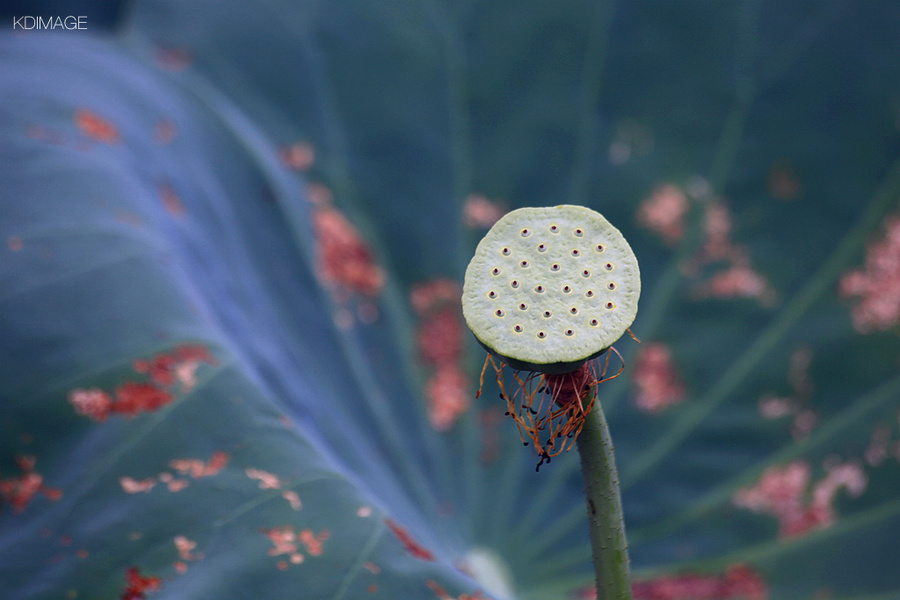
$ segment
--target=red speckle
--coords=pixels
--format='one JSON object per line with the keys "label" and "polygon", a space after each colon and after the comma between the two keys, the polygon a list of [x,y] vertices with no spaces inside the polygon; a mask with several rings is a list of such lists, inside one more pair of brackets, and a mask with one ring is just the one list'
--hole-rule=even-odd
{"label": "red speckle", "polygon": [[105,421],[112,410],[113,400],[105,391],[97,388],[91,389],[76,389],[71,391],[68,396],[68,400],[75,408],[77,414],[88,416],[100,422]]}
{"label": "red speckle", "polygon": [[20,456],[15,459],[22,472],[19,476],[6,479],[0,479],[0,502],[12,505],[15,513],[22,513],[35,496],[40,493],[53,501],[59,500],[62,496],[62,492],[58,489],[46,487],[43,482],[43,476],[33,470],[37,460],[32,456]]}
{"label": "red speckle", "polygon": [[117,129],[113,124],[96,113],[87,109],[82,108],[74,110],[74,119],[77,126],[86,136],[97,141],[113,144],[119,143],[120,139],[119,133]]}
{"label": "red speckle", "polygon": [[425,315],[421,322],[416,335],[420,356],[426,363],[437,366],[457,363],[461,357],[464,334],[459,306],[453,306]]}
{"label": "red speckle", "polygon": [[120,485],[125,493],[131,494],[148,492],[154,488],[157,484],[158,480],[154,478],[148,478],[141,480],[136,480],[127,476],[121,476],[119,480]]}
{"label": "red speckle", "polygon": [[161,579],[158,577],[150,577],[142,576],[136,567],[131,567],[126,571],[127,583],[126,587],[121,596],[121,600],[140,600],[146,598],[147,593],[158,591],[161,585]]}
{"label": "red speckle", "polygon": [[429,378],[426,385],[426,395],[428,402],[428,416],[431,426],[438,431],[447,431],[454,425],[458,418],[468,410],[471,403],[469,381],[465,373],[454,366],[438,368]]}
{"label": "red speckle", "polygon": [[447,279],[438,279],[414,286],[409,299],[419,318],[419,326],[416,337],[419,354],[424,362],[433,369],[426,386],[430,423],[437,431],[446,431],[454,425],[459,416],[467,411],[470,405],[469,381],[462,364],[462,352],[465,333],[461,311],[461,288],[458,283]]}
{"label": "red speckle", "polygon": [[467,593],[460,594],[457,598],[451,595],[441,586],[436,581],[428,579],[430,580],[426,580],[425,585],[433,591],[439,600],[486,600],[484,596],[482,596],[480,592],[476,592],[473,594],[465,594]]}
{"label": "red speckle", "polygon": [[160,184],[158,187],[159,196],[165,210],[172,216],[176,218],[181,218],[185,216],[186,212],[185,208],[179,196],[171,185],[167,184]]}
{"label": "red speckle", "polygon": [[385,518],[385,524],[403,545],[407,552],[416,558],[425,561],[435,561],[434,557],[431,552],[417,544],[403,527],[398,524],[390,518]]}
{"label": "red speckle", "polygon": [[168,391],[148,383],[128,382],[116,388],[115,393],[115,399],[111,411],[118,414],[122,414],[128,417],[133,417],[142,412],[153,412],[173,401],[174,397]]}
{"label": "red speckle", "polygon": [[7,236],[7,245],[9,249],[14,252],[18,252],[22,249],[24,245],[21,237],[13,235]]}
{"label": "red speckle", "polygon": [[315,162],[315,150],[311,143],[304,142],[300,142],[280,148],[279,154],[282,164],[292,169],[303,171],[309,170]]}
{"label": "red speckle", "polygon": [[376,564],[368,560],[363,566],[369,571],[374,574],[378,574],[381,572],[381,568]]}
{"label": "red speckle", "polygon": [[765,278],[753,268],[749,254],[745,247],[734,243],[731,238],[732,222],[731,212],[723,202],[709,202],[705,207],[705,240],[698,253],[686,267],[686,275],[693,277],[699,277],[702,266],[711,265],[704,279],[694,286],[693,295],[698,298],[719,298],[723,299],[746,298],[755,299],[764,306],[773,306],[778,296]]}
{"label": "red speckle", "polygon": [[298,538],[300,542],[304,545],[308,553],[312,556],[320,556],[323,551],[323,542],[330,537],[330,531],[324,530],[317,535],[310,529],[304,529],[299,533]]}
{"label": "red speckle", "polygon": [[642,345],[637,356],[636,366],[631,376],[636,388],[635,401],[640,410],[650,413],[658,413],[669,406],[682,402],[685,397],[685,388],[680,376],[674,366],[670,349],[664,344],[657,342]]}
{"label": "red speckle", "polygon": [[373,583],[368,586],[367,587],[367,592],[370,593],[377,593],[378,589],[378,585]]}
{"label": "red speckle", "polygon": [[162,354],[149,360],[138,359],[133,364],[133,368],[136,372],[149,375],[152,380],[159,385],[168,386],[174,385],[175,379],[173,371],[176,363],[176,360],[174,356]]}
{"label": "red speckle", "polygon": [[811,409],[805,408],[812,394],[813,384],[808,373],[813,355],[812,351],[807,347],[801,347],[791,354],[788,379],[793,393],[787,396],[779,396],[772,394],[767,394],[760,398],[758,405],[761,416],[768,419],[774,419],[786,416],[794,416],[792,431],[793,438],[799,440],[808,436],[817,422],[817,416]]}
{"label": "red speckle", "polygon": [[260,489],[279,489],[283,486],[277,475],[250,467],[245,469],[245,473],[248,478],[258,480]]}
{"label": "red speckle", "polygon": [[501,202],[493,201],[482,195],[478,194],[471,194],[464,200],[463,216],[466,226],[473,228],[487,229],[494,225],[507,211]]}
{"label": "red speckle", "polygon": [[[274,547],[269,549],[268,554],[271,556],[277,556],[283,554],[288,554],[291,563],[298,564],[304,562],[305,558],[303,554],[298,551],[298,542],[306,544],[311,543],[314,549],[321,555],[321,542],[329,536],[327,532],[322,533],[325,537],[321,539],[313,535],[310,530],[305,530],[298,536],[295,532],[293,526],[285,526],[261,531],[270,539]],[[280,561],[277,568],[282,569]],[[310,555],[317,555],[310,551]],[[284,562],[285,568],[287,567],[287,562]]]}
{"label": "red speckle", "polygon": [[204,555],[201,553],[194,554],[193,552],[197,546],[197,542],[191,540],[184,536],[176,536],[174,539],[174,544],[178,553],[179,557],[182,561],[191,561],[203,559]]}
{"label": "red speckle", "polygon": [[375,261],[373,253],[357,230],[343,214],[332,206],[317,206],[313,212],[313,226],[317,244],[318,272],[323,281],[344,292],[357,293],[370,297],[378,296],[384,284],[384,271]]}
{"label": "red speckle", "polygon": [[882,235],[868,245],[864,267],[847,272],[840,280],[839,293],[843,298],[852,298],[857,300],[851,312],[853,327],[862,334],[890,330],[900,324],[900,214],[894,214],[885,220]]}
{"label": "red speckle", "polygon": [[174,398],[169,388],[179,383],[183,392],[189,391],[195,383],[195,373],[201,363],[216,364],[215,360],[204,347],[196,345],[184,345],[176,347],[169,355],[164,353],[149,359],[134,360],[133,368],[136,373],[148,376],[153,383],[128,381],[115,390],[115,400],[106,392],[97,388],[71,390],[67,398],[73,405],[77,413],[88,416],[100,422],[104,421],[112,414],[120,414],[131,418],[141,412],[152,412],[172,402]]}
{"label": "red speckle", "polygon": [[301,510],[303,505],[299,496],[295,491],[290,490],[282,492],[282,497],[289,502],[290,505],[293,510]]}
{"label": "red speckle", "polygon": [[850,496],[860,496],[867,486],[867,479],[860,465],[851,462],[832,464],[826,467],[827,474],[809,489],[812,476],[809,462],[798,460],[779,467],[771,467],[765,470],[755,485],[738,490],[732,499],[736,506],[760,513],[770,514],[779,520],[779,537],[787,538],[801,536],[813,530],[828,527],[838,519],[833,504],[839,489],[846,489]]}
{"label": "red speckle", "polygon": [[216,451],[212,456],[210,460],[206,463],[198,459],[175,459],[169,462],[171,467],[183,475],[188,475],[193,478],[199,478],[211,476],[218,474],[227,464],[230,458],[229,454],[221,451]]}
{"label": "red speckle", "polygon": [[672,184],[665,184],[656,189],[651,196],[643,201],[637,213],[637,219],[640,224],[660,235],[667,244],[673,245],[682,239],[684,232],[684,219],[690,207],[687,196],[680,188]]}
{"label": "red speckle", "polygon": [[689,573],[663,576],[650,580],[634,582],[632,588],[634,600],[766,600],[768,596],[767,586],[761,575],[749,566],[741,564],[732,565],[723,575],[713,575]]}
{"label": "red speckle", "polygon": [[767,281],[758,273],[747,264],[735,264],[726,270],[716,274],[703,284],[695,288],[695,294],[699,297],[710,297],[727,299],[732,298],[754,298],[759,299],[765,304],[771,304],[774,299],[773,293],[770,289]]}

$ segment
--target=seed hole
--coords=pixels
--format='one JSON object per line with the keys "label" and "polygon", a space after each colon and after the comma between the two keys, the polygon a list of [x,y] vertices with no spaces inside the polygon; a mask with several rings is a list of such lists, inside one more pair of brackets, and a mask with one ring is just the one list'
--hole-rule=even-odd
{"label": "seed hole", "polygon": [[582,271],[582,276],[586,278],[590,277],[591,273],[590,270],[586,269]]}
{"label": "seed hole", "polygon": [[565,330],[565,335],[570,337],[574,335],[574,330],[570,328]]}
{"label": "seed hole", "polygon": [[501,273],[500,269],[495,267],[495,268],[492,269],[491,274],[495,276],[499,275]]}
{"label": "seed hole", "polygon": [[570,293],[571,291],[571,287],[567,285],[563,287],[562,290],[565,293]]}
{"label": "seed hole", "polygon": [[509,248],[508,247],[504,247],[501,251],[501,253],[505,256],[509,256],[511,252]]}
{"label": "seed hole", "polygon": [[594,296],[594,294],[593,290],[587,290],[585,294],[586,297],[590,298]]}
{"label": "seed hole", "polygon": [[551,225],[549,229],[551,233],[558,233],[559,231],[559,229],[557,225]]}
{"label": "seed hole", "polygon": [[543,293],[545,288],[541,285],[537,285],[534,289],[535,292],[539,293]]}
{"label": "seed hole", "polygon": [[579,228],[576,228],[574,231],[574,235],[577,237],[582,237],[584,234],[583,230]]}
{"label": "seed hole", "polygon": [[495,315],[498,317],[503,317],[505,313],[504,312],[502,309],[498,309],[495,311]]}
{"label": "seed hole", "polygon": [[528,237],[531,235],[531,231],[529,229],[525,228],[526,229],[522,229],[520,233],[522,237]]}
{"label": "seed hole", "polygon": [[552,316],[552,315],[551,311],[547,310],[543,312],[543,316],[546,318],[548,318]]}
{"label": "seed hole", "polygon": [[520,262],[520,266],[523,268],[528,268],[529,264],[528,261],[524,260]]}
{"label": "seed hole", "polygon": [[611,302],[607,302],[604,306],[608,309],[613,309],[615,305]]}
{"label": "seed hole", "polygon": [[513,289],[517,289],[519,287],[519,283],[518,280],[513,280],[510,284]]}
{"label": "seed hole", "polygon": [[523,327],[520,325],[518,324],[514,326],[514,330],[516,333],[520,333],[523,331]]}
{"label": "seed hole", "polygon": [[592,327],[595,327],[599,325],[599,321],[595,318],[594,318],[590,320],[589,323]]}
{"label": "seed hole", "polygon": [[497,295],[496,291],[492,290],[490,292],[489,290],[488,296],[490,299],[494,299],[498,296]]}
{"label": "seed hole", "polygon": [[614,282],[610,282],[607,284],[607,288],[610,290],[614,290],[616,289],[616,285]]}
{"label": "seed hole", "polygon": [[595,248],[597,252],[602,252],[606,249],[605,248],[602,244],[598,244]]}
{"label": "seed hole", "polygon": [[537,247],[538,251],[541,252],[545,252],[546,250],[547,249],[545,244],[539,244]]}
{"label": "seed hole", "polygon": [[571,252],[572,256],[576,257],[580,256],[580,251],[577,249],[573,249]]}
{"label": "seed hole", "polygon": [[578,309],[577,307],[573,307],[570,309],[570,313],[574,315],[577,315],[578,313]]}
{"label": "seed hole", "polygon": [[555,263],[551,265],[550,270],[554,272],[561,270],[560,269],[560,265],[556,263]]}
{"label": "seed hole", "polygon": [[525,310],[527,309],[527,304],[525,303],[520,303],[519,308],[519,309],[524,311]]}
{"label": "seed hole", "polygon": [[606,270],[610,271],[614,269],[614,265],[611,263],[606,263],[605,267],[606,269]]}
{"label": "seed hole", "polygon": [[544,339],[546,336],[546,332],[542,331],[540,331],[537,333],[537,337],[541,339]]}

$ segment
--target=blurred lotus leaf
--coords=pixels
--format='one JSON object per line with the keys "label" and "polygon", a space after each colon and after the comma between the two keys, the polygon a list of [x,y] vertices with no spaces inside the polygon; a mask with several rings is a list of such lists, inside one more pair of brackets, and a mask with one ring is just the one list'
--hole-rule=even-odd
{"label": "blurred lotus leaf", "polygon": [[502,214],[517,207],[579,204],[599,211],[624,233],[640,262],[643,292],[632,339],[618,341],[626,372],[599,390],[616,446],[638,600],[886,599],[900,596],[900,328],[900,4],[883,2],[505,2],[196,2],[185,0],[137,0],[124,6],[112,31],[35,31],[4,30],[0,38],[0,580],[4,598],[578,599],[592,597],[593,575],[577,456],[563,455],[537,472],[491,382],[475,400],[484,353],[464,326],[459,305],[463,272],[479,239]]}

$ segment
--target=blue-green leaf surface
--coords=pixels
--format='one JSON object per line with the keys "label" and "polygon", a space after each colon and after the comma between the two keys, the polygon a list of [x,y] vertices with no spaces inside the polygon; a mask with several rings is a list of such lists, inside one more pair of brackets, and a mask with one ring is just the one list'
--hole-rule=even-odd
{"label": "blue-green leaf surface", "polygon": [[30,598],[575,598],[590,597],[593,575],[577,455],[563,454],[536,472],[534,450],[523,446],[490,377],[475,400],[484,353],[463,327],[457,304],[464,267],[493,215],[515,207],[581,203],[602,213],[625,234],[640,261],[644,291],[631,338],[619,341],[626,371],[599,389],[616,446],[637,599],[892,598],[900,594],[900,449],[900,287],[900,73],[899,8],[887,2],[480,2],[199,2],[143,0],[131,4],[113,38],[84,33],[3,33],[0,43],[0,570],[4,598]]}

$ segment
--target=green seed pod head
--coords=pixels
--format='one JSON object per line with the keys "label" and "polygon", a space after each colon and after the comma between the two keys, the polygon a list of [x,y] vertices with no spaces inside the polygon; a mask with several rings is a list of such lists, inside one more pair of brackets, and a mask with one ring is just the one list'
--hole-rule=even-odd
{"label": "green seed pod head", "polygon": [[636,317],[641,285],[637,259],[622,233],[597,212],[581,206],[562,205],[555,207],[518,209],[507,214],[497,222],[480,242],[466,272],[462,300],[463,313],[469,327],[482,345],[490,352],[501,357],[514,368],[549,373],[564,373],[578,368],[586,361],[601,354],[624,334]]}

